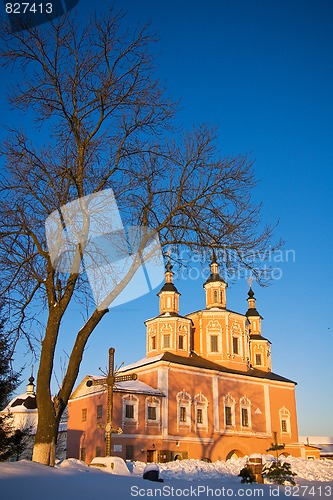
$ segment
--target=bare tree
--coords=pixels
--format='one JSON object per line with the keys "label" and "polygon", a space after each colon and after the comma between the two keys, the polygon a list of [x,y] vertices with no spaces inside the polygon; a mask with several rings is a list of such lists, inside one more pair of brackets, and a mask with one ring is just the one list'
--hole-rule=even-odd
{"label": "bare tree", "polygon": [[[58,425],[76,380],[87,340],[107,311],[109,306],[130,280],[140,263],[134,261],[107,296],[101,308],[90,306],[87,320],[73,330],[73,347],[66,372],[58,393],[52,398],[50,388],[55,352],[63,320],[73,300],[91,296],[84,274],[78,270],[89,239],[85,237],[73,249],[70,269],[64,270],[54,265],[47,245],[44,226],[47,216],[70,202],[112,188],[125,225],[149,227],[158,233],[162,246],[202,251],[213,245],[217,253],[222,252],[225,259],[249,267],[258,278],[262,277],[258,259],[248,261],[246,257],[264,252],[270,243],[272,227],[261,227],[260,207],[251,201],[251,192],[254,185],[252,162],[245,156],[226,158],[217,149],[215,130],[203,125],[186,135],[174,128],[175,104],[170,101],[154,76],[153,59],[149,51],[154,39],[149,33],[149,25],[131,35],[122,29],[124,21],[122,14],[112,12],[102,19],[93,19],[87,27],[76,26],[73,16],[69,15],[51,24],[15,33],[2,23],[2,56],[6,68],[15,65],[22,69],[23,80],[14,87],[9,100],[14,108],[33,112],[35,121],[28,132],[19,129],[9,130],[8,138],[1,148],[5,159],[5,173],[0,183],[1,291],[9,300],[13,335],[24,337],[32,344],[32,331],[40,310],[46,311],[37,381],[38,423],[33,460],[50,465],[54,464]],[[83,222],[86,237],[91,223],[87,212]],[[149,231],[141,240],[142,250],[152,236]]]}

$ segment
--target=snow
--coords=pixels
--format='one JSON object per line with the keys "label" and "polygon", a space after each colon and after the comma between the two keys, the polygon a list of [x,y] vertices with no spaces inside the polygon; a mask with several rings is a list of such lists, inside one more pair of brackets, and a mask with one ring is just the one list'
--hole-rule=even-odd
{"label": "snow", "polygon": [[[270,499],[275,496],[282,498],[297,496],[307,500],[318,498],[333,498],[333,460],[310,460],[288,457],[293,470],[296,474],[297,487],[288,487],[266,484],[241,484],[238,474],[248,460],[245,458],[209,463],[198,460],[185,460],[159,464],[160,477],[164,479],[164,483],[159,483],[143,480],[142,474],[146,464],[142,462],[127,463],[128,471],[123,471],[124,462],[114,460],[114,474],[109,474],[95,467],[89,467],[77,459],[68,459],[57,463],[56,467],[51,468],[29,461],[23,461],[11,463],[7,462],[0,463],[0,497],[16,500],[35,500],[39,499],[56,500],[69,500],[75,498],[82,500],[98,498],[110,498],[114,500],[129,500],[133,498],[176,498],[183,497],[208,498],[240,496]],[[271,460],[272,456],[265,456],[264,461]]]}
{"label": "snow", "polygon": [[89,466],[100,467],[103,471],[113,474],[124,476],[129,476],[130,472],[125,462],[122,458],[118,457],[95,457]]}
{"label": "snow", "polygon": [[159,360],[163,357],[163,353],[158,355],[150,357],[145,357],[131,364],[126,365],[120,368],[118,372],[120,374],[125,371],[131,370],[154,362]]}

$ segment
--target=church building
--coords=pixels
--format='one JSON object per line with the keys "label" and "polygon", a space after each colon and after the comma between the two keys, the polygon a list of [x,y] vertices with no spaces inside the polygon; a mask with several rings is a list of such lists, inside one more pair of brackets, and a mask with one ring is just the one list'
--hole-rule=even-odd
{"label": "church building", "polygon": [[[248,308],[244,315],[227,308],[227,284],[219,274],[218,263],[213,255],[209,277],[203,286],[206,298],[206,308],[183,316],[179,314],[180,295],[173,281],[173,274],[170,262],[166,265],[165,282],[159,293],[159,315],[146,321],[146,357],[121,369],[120,375],[137,375],[137,379],[118,382],[114,387],[112,415],[112,427],[121,431],[112,434],[111,455],[131,460],[162,462],[183,458],[204,459],[213,461],[265,452],[272,445],[274,432],[279,444],[285,444],[283,454],[307,457],[307,446],[298,442],[298,434],[295,395],[295,382],[273,372],[271,360],[271,343],[261,332],[262,318],[257,309],[255,296],[251,286],[248,295]],[[68,427],[67,456],[79,458],[89,464],[95,456],[105,456],[105,431],[107,412],[107,393],[99,378],[86,376],[74,391],[68,404]],[[90,378],[95,384],[86,385]]]}

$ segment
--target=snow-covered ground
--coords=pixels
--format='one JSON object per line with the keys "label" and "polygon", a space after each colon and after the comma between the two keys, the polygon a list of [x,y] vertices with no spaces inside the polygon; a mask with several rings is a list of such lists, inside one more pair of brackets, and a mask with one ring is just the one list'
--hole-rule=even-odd
{"label": "snow-covered ground", "polygon": [[143,480],[142,475],[145,464],[141,462],[127,464],[132,474],[126,475],[110,474],[98,469],[89,467],[75,459],[64,460],[54,468],[27,461],[11,463],[0,463],[0,499],[23,500],[97,500],[107,498],[114,500],[127,500],[135,498],[211,498],[250,497],[270,499],[274,497],[284,498],[289,497],[299,497],[307,500],[333,498],[333,461],[325,460],[307,460],[288,457],[293,471],[297,473],[297,485],[288,487],[265,484],[241,484],[238,474],[246,462],[245,458],[223,462],[207,463],[197,460],[186,460],[160,464],[160,476],[164,479],[164,483],[159,483]]}

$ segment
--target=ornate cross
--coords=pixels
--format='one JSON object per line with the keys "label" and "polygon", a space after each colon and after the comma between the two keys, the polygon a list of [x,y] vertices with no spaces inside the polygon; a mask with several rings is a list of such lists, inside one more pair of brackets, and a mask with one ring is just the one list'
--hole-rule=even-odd
{"label": "ornate cross", "polygon": [[114,368],[114,356],[115,350],[112,346],[109,350],[109,354],[108,373],[105,378],[94,379],[90,379],[85,383],[89,388],[93,385],[105,385],[107,390],[107,419],[105,427],[106,445],[106,456],[111,456],[111,437],[112,433],[116,433],[121,434],[123,429],[119,428],[115,428],[112,426],[113,404],[113,395],[114,387],[115,383],[124,381],[133,380],[137,380],[137,374],[123,375],[116,375]]}

